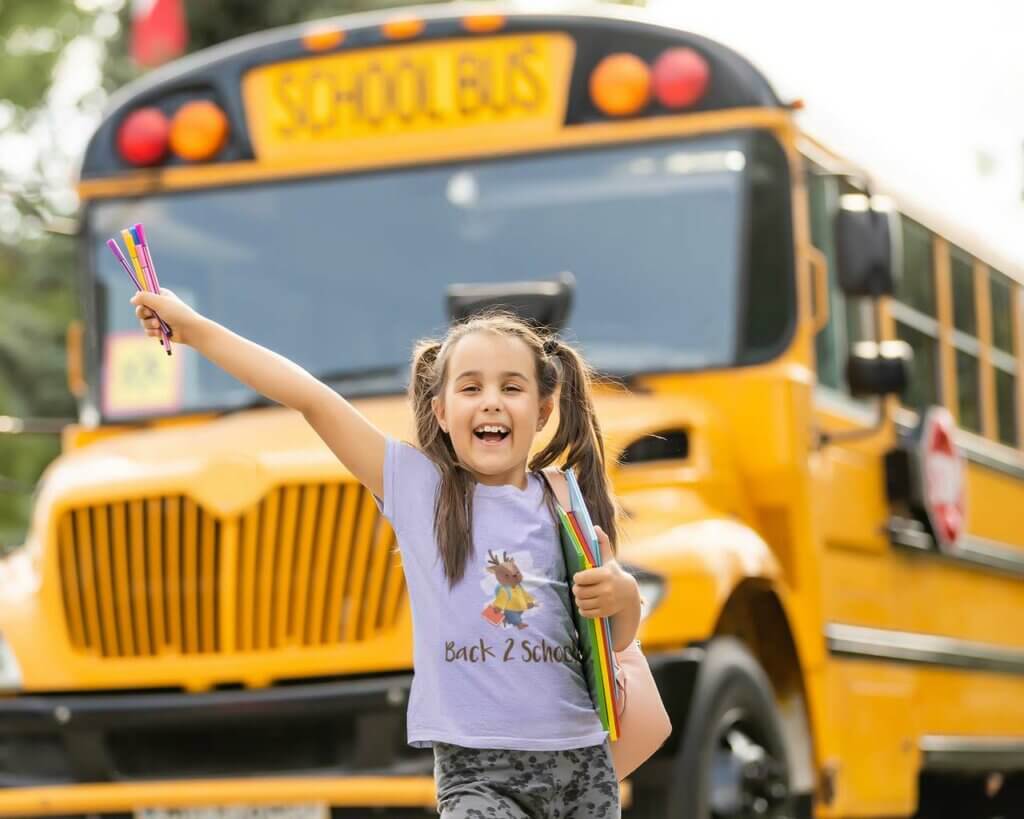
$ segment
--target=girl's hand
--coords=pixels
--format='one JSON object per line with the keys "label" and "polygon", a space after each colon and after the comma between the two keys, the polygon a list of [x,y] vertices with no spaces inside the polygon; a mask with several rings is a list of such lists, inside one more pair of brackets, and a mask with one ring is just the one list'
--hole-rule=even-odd
{"label": "girl's hand", "polygon": [[614,616],[639,599],[639,588],[633,576],[623,570],[614,557],[607,534],[599,527],[595,526],[602,554],[602,567],[581,571],[574,575],[573,593],[579,610],[582,615],[591,618]]}
{"label": "girl's hand", "polygon": [[170,327],[172,332],[170,339],[172,343],[190,345],[194,339],[196,331],[203,317],[182,301],[171,291],[162,287],[159,295],[144,291],[136,292],[130,300],[136,309],[136,314],[147,335],[160,338],[160,324],[154,312]]}

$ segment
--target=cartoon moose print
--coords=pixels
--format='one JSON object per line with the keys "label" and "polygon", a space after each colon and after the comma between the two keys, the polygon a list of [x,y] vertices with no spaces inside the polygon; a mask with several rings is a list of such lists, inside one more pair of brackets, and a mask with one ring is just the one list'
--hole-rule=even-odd
{"label": "cartoon moose print", "polygon": [[527,624],[522,622],[523,612],[537,606],[535,598],[526,591],[522,584],[523,575],[512,557],[503,551],[500,561],[493,551],[488,550],[489,559],[486,571],[495,575],[497,582],[494,601],[489,606],[490,612],[485,611],[485,616],[489,613],[494,616],[487,618],[497,625],[501,616],[502,627],[513,625],[519,629],[527,628]]}

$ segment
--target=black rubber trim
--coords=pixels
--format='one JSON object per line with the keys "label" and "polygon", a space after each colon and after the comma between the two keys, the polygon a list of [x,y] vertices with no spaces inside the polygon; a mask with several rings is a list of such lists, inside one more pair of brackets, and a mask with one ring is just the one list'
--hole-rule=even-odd
{"label": "black rubber trim", "polygon": [[243,717],[303,715],[313,713],[320,715],[367,711],[374,709],[405,707],[412,678],[411,673],[370,679],[350,680],[304,685],[291,685],[265,689],[200,693],[145,693],[26,695],[0,700],[0,734],[64,731],[80,729],[124,728],[173,724],[177,725]]}

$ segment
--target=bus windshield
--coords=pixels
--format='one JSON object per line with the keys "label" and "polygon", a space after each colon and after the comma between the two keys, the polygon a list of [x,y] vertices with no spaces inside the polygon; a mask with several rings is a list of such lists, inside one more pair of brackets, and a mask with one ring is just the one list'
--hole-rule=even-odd
{"label": "bus windshield", "polygon": [[[565,336],[602,372],[618,375],[724,367],[736,363],[746,253],[744,243],[748,163],[746,134],[731,134],[353,175],[324,177],[97,202],[87,215],[103,345],[139,329],[129,299],[134,289],[103,244],[126,224],[144,222],[162,284],[211,319],[287,357],[317,375],[393,370],[393,378],[374,381],[378,392],[403,390],[413,340],[445,331],[446,286],[453,283],[489,283],[555,279],[562,270],[574,274],[577,286]],[[181,350],[182,384],[173,412],[232,409],[259,397],[191,350]],[[106,404],[101,416],[153,415]]]}

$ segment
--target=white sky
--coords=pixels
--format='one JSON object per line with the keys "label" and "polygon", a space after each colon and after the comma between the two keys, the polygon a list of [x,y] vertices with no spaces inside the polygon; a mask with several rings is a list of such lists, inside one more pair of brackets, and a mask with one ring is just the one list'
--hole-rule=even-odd
{"label": "white sky", "polygon": [[1024,54],[1019,43],[1024,24],[1024,7],[1012,0],[974,0],[970,4],[920,0],[865,0],[843,4],[809,0],[710,0],[648,0],[647,6],[682,27],[730,45],[762,69],[782,99],[803,98],[807,108],[799,115],[801,124],[824,143],[876,175],[881,183],[910,195],[925,207],[941,210],[948,220],[994,245],[999,253],[1024,269]]}

